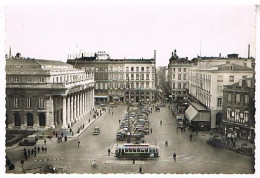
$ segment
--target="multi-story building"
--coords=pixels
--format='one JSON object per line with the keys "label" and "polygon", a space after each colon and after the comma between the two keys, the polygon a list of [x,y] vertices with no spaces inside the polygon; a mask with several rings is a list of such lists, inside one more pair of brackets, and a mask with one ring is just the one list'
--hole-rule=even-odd
{"label": "multi-story building", "polygon": [[46,129],[58,127],[64,129],[68,128],[72,124],[83,118],[94,106],[94,74],[90,73],[86,74],[84,70],[80,70],[76,69],[71,65],[58,61],[22,58],[18,55],[14,58],[10,58],[6,59],[6,123],[8,128],[13,129],[35,129],[33,130]]}
{"label": "multi-story building", "polygon": [[223,114],[222,115],[223,93],[223,85],[231,85],[237,82],[243,78],[253,77],[254,73],[254,58],[238,58],[238,54],[233,54],[228,56],[228,58],[199,58],[197,65],[192,67],[189,72],[189,92],[190,96],[194,98],[198,101],[208,109],[209,109],[211,113],[210,120],[211,124],[211,128],[215,128],[219,126],[222,120]]}
{"label": "multi-story building", "polygon": [[168,71],[169,77],[168,77],[171,93],[170,97],[175,101],[180,101],[184,99],[187,99],[188,93],[188,73],[191,66],[190,61],[189,62],[188,58],[179,58],[176,53],[176,50],[174,50],[174,54],[172,51],[172,56],[170,57],[168,67]]}
{"label": "multi-story building", "polygon": [[255,131],[254,133],[255,127],[255,78],[246,78],[241,80],[231,85],[224,86],[223,91],[223,118],[221,126],[222,126],[222,133],[226,135],[243,138],[245,139],[254,140],[255,136]]}
{"label": "multi-story building", "polygon": [[123,102],[128,102],[151,101],[155,99],[155,59],[112,59],[109,57],[106,59],[98,60],[95,54],[93,57],[82,57],[78,59],[68,59],[66,63],[72,64],[76,64],[75,67],[83,69],[87,72],[85,73],[94,72],[95,74],[95,98],[96,102],[112,102],[116,101]]}

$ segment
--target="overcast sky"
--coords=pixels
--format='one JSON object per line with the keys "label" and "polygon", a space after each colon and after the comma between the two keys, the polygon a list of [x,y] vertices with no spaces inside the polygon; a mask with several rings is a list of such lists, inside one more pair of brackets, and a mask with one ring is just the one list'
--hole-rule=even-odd
{"label": "overcast sky", "polygon": [[249,43],[251,46],[251,56],[255,57],[255,7],[252,5],[243,6],[233,5],[199,5],[144,4],[102,5],[98,4],[66,5],[25,5],[6,5],[6,53],[9,54],[9,47],[11,46],[13,55],[19,51],[24,57],[59,60],[66,62],[68,54],[77,54],[81,52],[87,52],[106,51],[113,58],[153,58],[153,51],[157,50],[157,61],[158,66],[167,65],[172,51],[176,48],[178,57],[188,57],[190,60],[200,54],[200,42],[201,44],[201,56],[218,56],[221,52],[223,57],[230,53],[238,53],[240,57],[247,57]]}

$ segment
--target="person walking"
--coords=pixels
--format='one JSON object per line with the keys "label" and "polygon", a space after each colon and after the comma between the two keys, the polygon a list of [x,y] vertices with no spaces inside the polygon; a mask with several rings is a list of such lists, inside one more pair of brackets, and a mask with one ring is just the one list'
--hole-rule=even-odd
{"label": "person walking", "polygon": [[40,148],[39,145],[37,149],[38,153],[40,152]]}
{"label": "person walking", "polygon": [[160,120],[160,125],[162,125],[162,120]]}
{"label": "person walking", "polygon": [[190,133],[190,140],[192,140],[192,133]]}
{"label": "person walking", "polygon": [[47,147],[45,147],[44,152],[45,150],[45,155],[47,151]]}
{"label": "person walking", "polygon": [[150,131],[152,135],[152,127],[150,130]]}
{"label": "person walking", "polygon": [[30,153],[31,153],[30,149],[28,149],[28,155],[30,158]]}
{"label": "person walking", "polygon": [[41,150],[42,148],[42,154],[45,150],[43,146],[42,146]]}
{"label": "person walking", "polygon": [[175,160],[176,163],[176,153],[174,153],[173,155],[173,159]]}
{"label": "person walking", "polygon": [[45,138],[44,143],[46,146],[46,140]]}
{"label": "person walking", "polygon": [[80,144],[80,141],[78,141],[78,148]]}
{"label": "person walking", "polygon": [[139,173],[142,174],[142,167],[140,165],[139,169]]}
{"label": "person walking", "polygon": [[133,156],[132,160],[133,158],[133,164],[135,164],[135,156]]}
{"label": "person walking", "polygon": [[111,151],[109,147],[108,150],[108,156],[110,156]]}
{"label": "person walking", "polygon": [[165,147],[168,147],[168,141],[166,139],[165,143]]}
{"label": "person walking", "polygon": [[63,133],[62,131],[61,136],[63,139]]}
{"label": "person walking", "polygon": [[122,120],[119,120],[119,125],[121,121]]}
{"label": "person walking", "polygon": [[113,116],[113,112],[112,110],[112,114]]}

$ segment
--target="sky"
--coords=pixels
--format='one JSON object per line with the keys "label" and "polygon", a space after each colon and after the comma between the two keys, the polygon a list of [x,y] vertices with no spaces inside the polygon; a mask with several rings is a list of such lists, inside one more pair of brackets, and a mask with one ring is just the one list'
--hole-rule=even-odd
{"label": "sky", "polygon": [[248,44],[251,45],[250,55],[255,57],[255,6],[251,5],[217,5],[157,4],[110,4],[105,4],[9,4],[6,6],[5,53],[9,54],[9,48],[11,47],[13,56],[19,52],[25,57],[54,60],[60,60],[66,62],[69,54],[79,55],[82,52],[89,52],[106,51],[113,59],[126,58],[153,58],[155,49],[157,52],[157,66],[167,66],[172,52],[176,48],[178,57],[188,57],[190,60],[198,55],[205,56],[219,56],[219,52],[223,56],[232,53],[238,53],[240,57],[248,57]]}

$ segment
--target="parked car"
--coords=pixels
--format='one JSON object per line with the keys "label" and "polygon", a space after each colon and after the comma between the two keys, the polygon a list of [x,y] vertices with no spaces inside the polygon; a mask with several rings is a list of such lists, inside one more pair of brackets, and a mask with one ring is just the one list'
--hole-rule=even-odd
{"label": "parked car", "polygon": [[38,140],[37,135],[33,135],[35,134],[31,135],[30,135],[23,139],[19,144],[21,146],[32,146],[36,144],[37,140]]}
{"label": "parked car", "polygon": [[209,144],[219,148],[226,148],[227,146],[225,138],[222,138],[217,135],[214,136],[207,140],[207,144]]}
{"label": "parked car", "polygon": [[253,148],[246,146],[238,146],[237,148],[236,146],[235,152],[248,156],[250,156],[254,154],[253,152]]}

